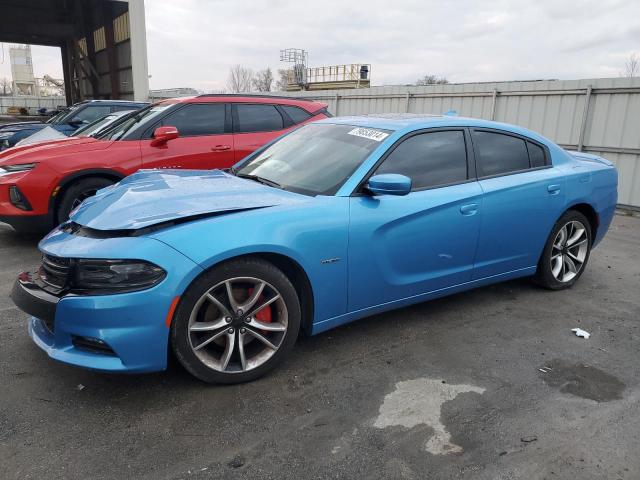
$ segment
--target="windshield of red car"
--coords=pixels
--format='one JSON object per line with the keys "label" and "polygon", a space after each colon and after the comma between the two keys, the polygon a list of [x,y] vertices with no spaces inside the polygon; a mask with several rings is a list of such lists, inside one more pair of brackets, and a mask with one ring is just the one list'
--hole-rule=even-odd
{"label": "windshield of red car", "polygon": [[366,128],[349,125],[325,124],[309,124],[285,136],[258,154],[245,164],[240,166],[235,173],[239,176],[252,177],[278,186],[284,189],[310,195],[334,195],[348,178],[391,132],[387,130]]}

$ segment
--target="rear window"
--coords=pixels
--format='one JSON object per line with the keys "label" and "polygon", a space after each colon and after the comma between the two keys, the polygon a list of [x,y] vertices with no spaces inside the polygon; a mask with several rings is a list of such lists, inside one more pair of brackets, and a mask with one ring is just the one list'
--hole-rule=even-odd
{"label": "rear window", "polygon": [[284,128],[282,117],[274,105],[258,104],[236,104],[237,120],[234,124],[234,131],[237,133],[243,133],[280,130]]}
{"label": "rear window", "polygon": [[311,114],[301,108],[293,106],[283,105],[281,106],[286,113],[291,119],[295,124],[301,123],[305,121],[311,117]]}
{"label": "rear window", "polygon": [[480,176],[490,176],[510,173],[525,170],[530,168],[528,151],[524,140],[513,136],[498,133],[481,131],[474,131],[473,136],[474,144],[479,154],[479,162]]}
{"label": "rear window", "polygon": [[528,148],[531,166],[533,168],[545,166],[547,164],[546,159],[545,153],[543,148],[531,142],[527,142],[527,146]]}

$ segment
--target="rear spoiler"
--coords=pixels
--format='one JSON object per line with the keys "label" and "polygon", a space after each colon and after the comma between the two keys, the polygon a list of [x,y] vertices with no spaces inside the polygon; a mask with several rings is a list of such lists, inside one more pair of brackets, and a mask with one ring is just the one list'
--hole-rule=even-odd
{"label": "rear spoiler", "polygon": [[565,150],[568,154],[579,160],[586,161],[603,164],[609,166],[613,166],[612,162],[600,156],[583,152],[574,151],[570,150]]}
{"label": "rear spoiler", "polygon": [[334,116],[328,111],[328,104],[324,103],[316,102],[320,104],[320,108],[309,113],[314,116],[319,114],[323,114],[330,118]]}

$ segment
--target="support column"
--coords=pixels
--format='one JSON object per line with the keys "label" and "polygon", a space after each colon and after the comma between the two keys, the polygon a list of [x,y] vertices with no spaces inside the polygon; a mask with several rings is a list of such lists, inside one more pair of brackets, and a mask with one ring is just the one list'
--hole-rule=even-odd
{"label": "support column", "polygon": [[585,102],[581,124],[578,145],[577,151],[583,151],[585,141],[585,137],[588,119],[590,107],[590,99],[592,92],[592,85],[588,85],[585,95]]}
{"label": "support column", "polygon": [[63,71],[63,75],[65,94],[66,102],[69,107],[73,104],[73,73],[70,64],[70,55],[69,51],[68,42],[66,42],[60,46],[61,50],[62,63]]}
{"label": "support column", "polygon": [[105,3],[103,10],[103,15],[105,35],[106,49],[110,80],[110,95],[111,99],[120,99],[120,81],[118,60],[114,43],[113,14],[109,5]]}
{"label": "support column", "polygon": [[495,120],[495,116],[497,107],[497,98],[498,92],[494,87],[492,97],[491,115],[490,120]]}
{"label": "support column", "polygon": [[129,10],[130,36],[131,60],[134,96],[134,100],[141,101],[147,101],[149,96],[149,84],[148,63],[146,41],[146,31],[144,9],[144,0],[128,0]]}

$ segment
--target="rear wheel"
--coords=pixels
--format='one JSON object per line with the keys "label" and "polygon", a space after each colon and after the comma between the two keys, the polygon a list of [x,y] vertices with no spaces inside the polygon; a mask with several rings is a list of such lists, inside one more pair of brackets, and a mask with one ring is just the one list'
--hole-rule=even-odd
{"label": "rear wheel", "polygon": [[171,329],[171,342],[177,358],[188,371],[201,380],[213,383],[241,383],[260,377],[272,369],[285,358],[293,346],[300,327],[301,309],[295,289],[287,277],[273,265],[259,259],[238,259],[219,266],[204,274],[191,285],[183,296],[174,316]]}
{"label": "rear wheel", "polygon": [[106,178],[96,177],[81,179],[69,186],[65,191],[59,204],[57,212],[57,224],[65,222],[69,218],[69,214],[86,199],[94,195],[100,189],[112,185],[114,181]]}
{"label": "rear wheel", "polygon": [[555,225],[547,241],[536,272],[536,282],[547,288],[557,290],[571,287],[583,273],[588,261],[592,243],[591,228],[589,222],[585,216],[579,212],[571,210],[563,215]]}

